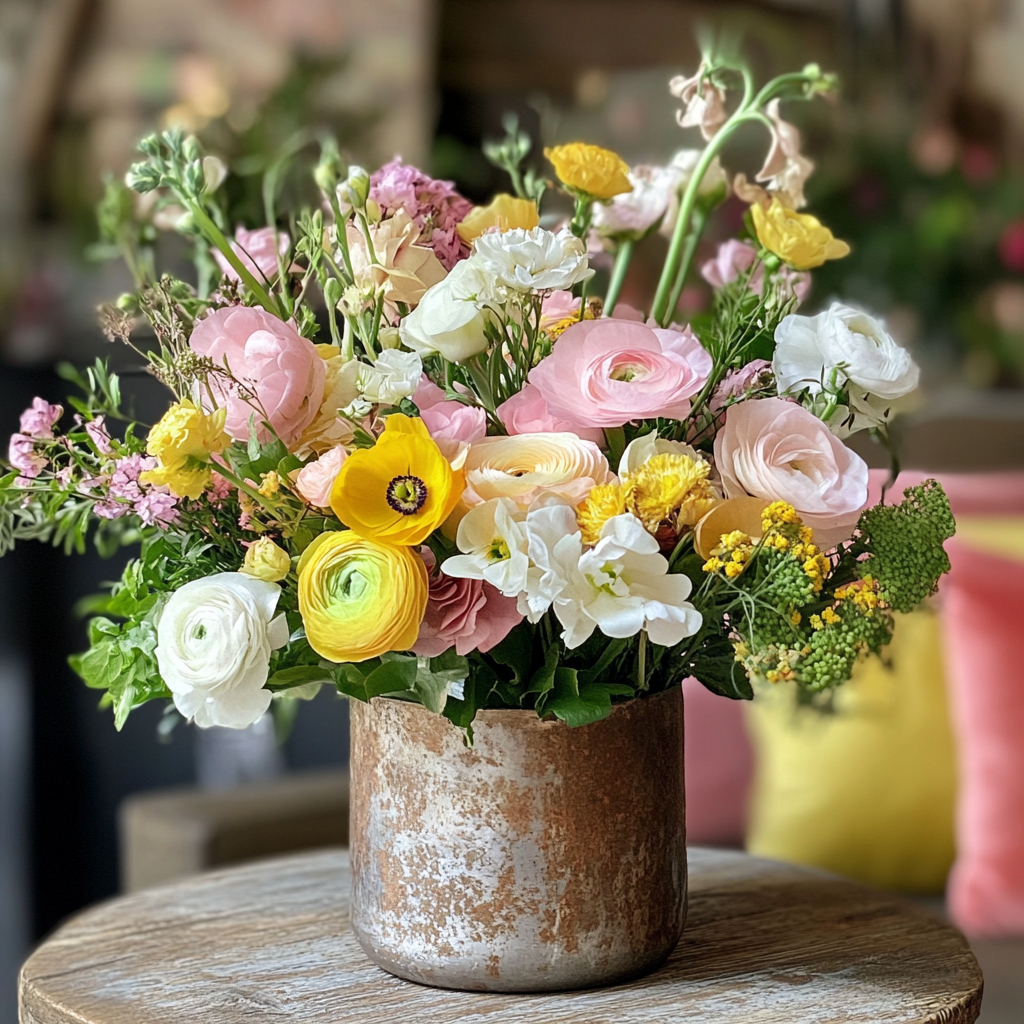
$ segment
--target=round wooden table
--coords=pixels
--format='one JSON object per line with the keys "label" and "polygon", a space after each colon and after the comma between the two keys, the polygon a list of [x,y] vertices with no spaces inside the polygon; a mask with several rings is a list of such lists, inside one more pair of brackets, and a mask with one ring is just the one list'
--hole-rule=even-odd
{"label": "round wooden table", "polygon": [[899,899],[821,873],[729,852],[691,849],[690,915],[682,941],[664,968],[632,984],[584,992],[530,996],[455,992],[422,987],[391,977],[366,960],[348,929],[348,862],[344,851],[315,852],[210,873],[98,905],[65,924],[26,961],[20,977],[21,1024],[341,1024],[352,1021],[379,1024],[509,1024],[625,1024],[679,1021],[721,1024],[795,1024],[913,1022],[974,1022],[981,1008],[982,976],[961,934],[941,920]]}

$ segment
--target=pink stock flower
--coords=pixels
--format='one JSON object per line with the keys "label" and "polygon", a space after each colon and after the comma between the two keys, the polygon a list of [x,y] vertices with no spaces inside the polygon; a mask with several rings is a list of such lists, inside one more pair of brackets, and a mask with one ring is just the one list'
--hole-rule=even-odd
{"label": "pink stock flower", "polygon": [[485,653],[498,644],[524,617],[518,612],[516,599],[506,597],[490,584],[478,579],[464,579],[447,576],[438,569],[432,552],[426,548],[421,551],[430,571],[428,602],[418,637],[412,649],[419,656],[436,657],[454,645],[457,655],[465,655],[475,650]]}
{"label": "pink stock flower", "polygon": [[16,482],[20,486],[37,477],[48,464],[47,459],[35,451],[34,438],[24,434],[16,433],[11,436],[9,444],[8,460],[13,468],[19,470],[20,476]]}
{"label": "pink stock flower", "polygon": [[671,94],[680,99],[684,106],[684,110],[678,112],[677,117],[680,127],[700,127],[704,140],[710,140],[717,132],[727,119],[724,103],[725,95],[723,90],[714,85],[710,79],[705,77],[701,84],[704,67],[703,63],[695,75],[689,78],[677,76],[670,80],[669,86]]}
{"label": "pink stock flower", "polygon": [[451,270],[455,263],[469,255],[469,246],[458,236],[456,228],[472,208],[472,204],[455,190],[452,182],[433,179],[412,165],[404,164],[399,157],[372,173],[370,180],[370,198],[378,204],[385,218],[402,209],[423,232],[422,241],[430,246],[446,270]]}
{"label": "pink stock flower", "polygon": [[53,427],[63,414],[63,407],[59,405],[52,405],[41,398],[35,397],[31,406],[20,415],[20,429],[21,433],[37,439],[50,439],[54,438]]}
{"label": "pink stock flower", "polygon": [[605,440],[603,430],[597,427],[586,427],[560,415],[554,415],[540,390],[533,384],[527,383],[522,390],[497,407],[496,413],[510,435],[552,432],[571,432],[602,446]]}
{"label": "pink stock flower", "polygon": [[[235,440],[246,441],[249,437],[249,420],[253,416],[257,438],[262,442],[269,441],[270,433],[263,424],[267,419],[279,438],[287,445],[295,441],[318,413],[324,395],[326,366],[313,343],[298,334],[293,326],[257,307],[234,306],[217,310],[196,324],[190,339],[190,346],[198,355],[209,357],[218,368],[227,365],[235,382],[210,374],[210,386],[217,403],[227,408],[226,431]],[[210,409],[210,400],[204,389],[202,399],[205,408]],[[252,398],[239,396],[239,385],[252,394]]]}
{"label": "pink stock flower", "polygon": [[423,376],[412,398],[419,409],[424,424],[447,459],[452,460],[463,447],[486,437],[486,413],[482,408],[447,399],[443,390]]}
{"label": "pink stock flower", "polygon": [[233,485],[225,478],[214,470],[211,474],[211,485],[205,493],[207,500],[213,503],[220,503],[226,500],[230,495],[233,489]]}
{"label": "pink stock flower", "polygon": [[745,396],[749,392],[764,386],[773,379],[771,362],[763,359],[755,359],[744,366],[729,372],[717,386],[708,404],[712,412],[717,412]]}
{"label": "pink stock flower", "polygon": [[603,319],[575,323],[560,336],[551,353],[529,372],[528,380],[537,387],[552,413],[585,426],[617,427],[633,421],[659,417],[683,419],[691,409],[689,399],[700,391],[712,370],[712,360],[689,329],[667,330],[634,321]]}
{"label": "pink stock flower", "polygon": [[781,500],[791,504],[814,533],[815,542],[824,551],[851,537],[868,497],[868,468],[861,458],[843,445],[817,417],[799,405],[777,398],[744,401],[728,408],[724,424],[714,441],[715,464],[719,471],[727,499],[749,495],[770,501]]}
{"label": "pink stock flower", "polygon": [[153,491],[140,499],[135,506],[135,512],[146,525],[155,525],[164,530],[178,520],[177,499],[172,494]]}
{"label": "pink stock flower", "polygon": [[139,477],[142,472],[154,469],[158,466],[157,458],[134,454],[116,461],[109,485],[109,493],[112,498],[120,498],[134,503],[143,497],[143,491],[139,484]]}
{"label": "pink stock flower", "polygon": [[[288,251],[290,244],[289,236],[270,227],[264,227],[250,231],[238,225],[231,247],[247,270],[261,283],[268,282],[278,275],[278,255],[284,256]],[[222,272],[228,279],[237,282],[241,280],[240,276],[220,251],[215,249],[212,254]],[[275,247],[275,235],[277,242]]]}
{"label": "pink stock flower", "polygon": [[108,455],[113,452],[111,441],[111,437],[105,426],[105,416],[99,416],[85,424],[85,430],[100,454]]}
{"label": "pink stock flower", "polygon": [[[701,267],[701,275],[713,288],[721,288],[736,281],[740,275],[748,271],[756,259],[757,251],[750,245],[735,239],[730,239],[720,245],[714,258],[705,262]],[[783,265],[775,273],[775,284],[783,301],[794,296],[802,303],[810,292],[811,274],[805,271],[796,271]],[[748,284],[750,291],[757,295],[761,295],[764,279],[764,266],[759,264],[750,277]]]}
{"label": "pink stock flower", "polygon": [[331,490],[336,479],[347,456],[347,451],[341,444],[321,454],[318,459],[307,464],[300,469],[295,479],[295,485],[300,496],[310,504],[320,508],[329,508]]}

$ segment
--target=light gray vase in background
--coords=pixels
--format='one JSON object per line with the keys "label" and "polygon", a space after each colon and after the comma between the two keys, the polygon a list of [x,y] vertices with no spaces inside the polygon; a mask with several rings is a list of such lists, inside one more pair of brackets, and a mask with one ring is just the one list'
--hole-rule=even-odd
{"label": "light gray vase in background", "polygon": [[420,705],[384,698],[351,705],[351,794],[352,926],[363,949],[374,962],[394,975],[424,984],[457,989],[514,992],[569,990],[610,984],[643,974],[664,963],[679,939],[687,912],[681,689],[671,691],[617,706],[608,719],[575,729],[525,710],[486,710],[476,716],[473,747],[466,747],[460,730]]}

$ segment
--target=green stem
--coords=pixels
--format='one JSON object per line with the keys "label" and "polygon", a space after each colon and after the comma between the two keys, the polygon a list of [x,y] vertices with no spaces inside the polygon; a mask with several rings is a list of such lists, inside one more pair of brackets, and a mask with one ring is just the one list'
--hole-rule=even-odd
{"label": "green stem", "polygon": [[342,218],[336,194],[332,192],[330,199],[331,207],[335,218],[336,238],[338,246],[342,254],[342,259],[350,281],[354,281],[354,279],[347,236],[347,218]]}
{"label": "green stem", "polygon": [[235,486],[244,492],[277,518],[279,510],[254,488],[250,486],[227,468],[225,463],[212,463],[216,468],[216,472],[222,476]]}
{"label": "green stem", "polygon": [[190,201],[190,209],[197,225],[209,242],[218,248],[246,286],[260,302],[267,311],[281,313],[277,303],[248,270],[234,251],[225,236],[198,203]]}
{"label": "green stem", "polygon": [[625,239],[620,242],[616,256],[615,261],[604,304],[604,311],[606,316],[612,315],[623,286],[634,252],[636,242],[632,239]]}
{"label": "green stem", "polygon": [[372,264],[379,264],[379,263],[370,231],[368,222],[363,212],[358,212],[357,217],[367,243],[369,258]]}
{"label": "green stem", "polygon": [[647,690],[646,671],[646,653],[647,637],[646,630],[642,629],[639,636],[638,659],[637,685],[639,690],[643,691]]}
{"label": "green stem", "polygon": [[691,220],[691,230],[687,238],[682,259],[669,299],[667,310],[667,318],[670,322],[677,307],[695,255],[709,216],[709,210],[699,203],[695,208]]}

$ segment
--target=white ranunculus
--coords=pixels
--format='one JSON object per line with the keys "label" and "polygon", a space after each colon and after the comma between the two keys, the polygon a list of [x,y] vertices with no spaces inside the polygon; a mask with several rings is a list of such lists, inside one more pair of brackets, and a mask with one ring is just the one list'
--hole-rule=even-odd
{"label": "white ranunculus", "polygon": [[594,208],[593,219],[594,228],[603,236],[638,240],[660,223],[670,205],[674,200],[684,173],[678,168],[666,167],[637,166],[629,172],[628,176],[633,188],[631,192],[620,194],[606,204],[597,203]]}
{"label": "white ranunculus", "polygon": [[[881,322],[860,310],[834,302],[829,309],[813,317],[790,314],[776,328],[773,367],[780,394],[807,395],[812,401],[822,394],[833,395],[846,388],[863,427],[885,422],[893,401],[916,389],[919,378],[919,368],[906,350],[899,346],[885,330]],[[844,419],[832,416],[828,422],[837,423]]]}
{"label": "white ranunculus", "polygon": [[579,647],[598,629],[608,637],[623,638],[634,636],[645,628],[652,642],[669,647],[700,630],[703,617],[688,600],[693,585],[684,574],[668,574],[668,565],[656,541],[630,512],[610,519],[603,528],[601,538],[593,549],[584,550],[572,510],[561,505],[530,512],[526,522],[531,565],[528,590],[519,600],[519,610],[534,622],[551,606],[563,627],[562,639],[569,650]]}
{"label": "white ranunculus", "polygon": [[187,583],[174,592],[162,610],[157,623],[158,642],[155,653],[162,678],[171,691],[177,711],[201,727],[220,726],[241,729],[254,724],[269,708],[272,695],[266,688],[271,652],[287,644],[289,633],[284,613],[274,616],[281,590],[280,586],[235,572],[226,572]]}
{"label": "white ranunculus", "polygon": [[385,349],[372,366],[365,366],[361,369],[359,379],[359,388],[365,398],[372,402],[396,406],[404,398],[411,397],[421,380],[423,368],[420,356],[415,352],[408,352],[395,349]]}
{"label": "white ranunculus", "polygon": [[427,290],[417,306],[400,324],[401,340],[407,347],[423,355],[435,352],[452,362],[462,362],[486,350],[488,344],[485,332],[486,324],[492,315],[486,305],[494,298],[490,284],[478,261],[471,258],[457,263],[443,280]]}
{"label": "white ranunculus", "polygon": [[442,564],[442,572],[452,577],[484,580],[509,597],[515,597],[525,588],[528,566],[526,535],[517,519],[520,514],[514,502],[508,498],[496,498],[475,507],[466,514],[459,524],[456,543],[462,554],[450,557]]}
{"label": "white ranunculus", "polygon": [[556,233],[538,227],[531,229],[516,229],[504,232],[488,232],[476,239],[472,258],[497,286],[517,292],[568,290],[574,285],[590,278],[594,272],[589,266],[585,244],[565,227]]}

